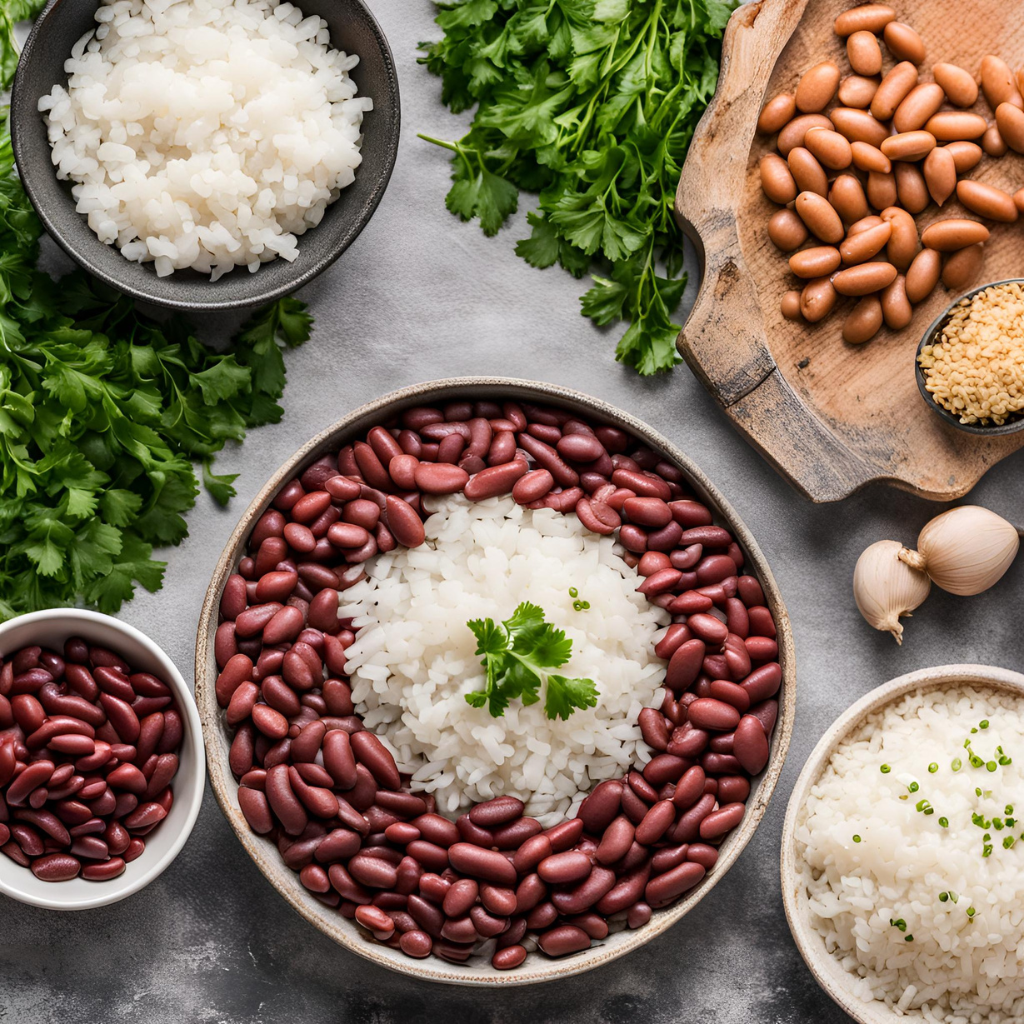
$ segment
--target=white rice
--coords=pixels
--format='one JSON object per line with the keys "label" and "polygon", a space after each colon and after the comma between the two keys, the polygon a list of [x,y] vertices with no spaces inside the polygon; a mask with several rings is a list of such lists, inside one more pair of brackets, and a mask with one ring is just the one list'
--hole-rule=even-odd
{"label": "white rice", "polygon": [[[412,774],[412,789],[435,794],[439,812],[453,817],[478,801],[505,794],[525,800],[528,812],[548,825],[573,812],[596,781],[621,776],[631,763],[645,764],[650,755],[636,722],[643,707],[661,703],[664,662],[653,655],[653,643],[670,616],[636,592],[638,575],[623,562],[612,539],[591,534],[576,517],[547,510],[527,511],[507,497],[473,504],[460,496],[441,500],[426,522],[426,545],[380,555],[368,568],[369,578],[344,593],[340,616],[356,616],[357,640],[346,652],[356,710],[394,753],[401,772]],[[469,705],[463,695],[486,686],[474,635],[465,624],[472,618],[506,619],[526,599],[543,608],[546,620],[565,630],[573,643],[571,660],[558,672],[593,679],[599,691],[597,707],[575,711],[566,721],[546,718],[543,701],[527,707],[516,699],[499,719]],[[591,603],[588,611],[573,611],[570,586]]]}
{"label": "white rice", "polygon": [[298,256],[297,237],[320,222],[327,207],[352,180],[360,162],[361,122],[373,101],[358,97],[349,73],[359,58],[330,48],[326,22],[278,0],[103,0],[96,13],[97,28],[80,38],[64,66],[70,79],[40,99],[58,179],[72,179],[77,208],[103,243],[115,244],[130,261],[153,262],[159,277],[190,267],[216,279],[239,265],[252,271],[278,256],[290,261]]}
{"label": "white rice", "polygon": [[[797,831],[811,918],[830,951],[855,980],[852,987],[863,1000],[880,1000],[901,1014],[947,1024],[1004,1024],[1024,1020],[1024,838],[1024,721],[1019,700],[986,689],[965,687],[909,696],[875,714],[834,753],[818,784],[812,788]],[[996,771],[971,766],[964,739],[986,763],[996,760]],[[1013,805],[1014,827],[1005,827],[1006,805]],[[916,806],[923,798],[935,809],[930,816]],[[998,766],[1000,745],[1013,762]],[[981,825],[971,822],[976,812],[984,816]],[[1009,850],[1002,845],[1007,836],[1015,839]],[[989,834],[990,856],[982,855]],[[905,922],[905,930],[889,922]]]}

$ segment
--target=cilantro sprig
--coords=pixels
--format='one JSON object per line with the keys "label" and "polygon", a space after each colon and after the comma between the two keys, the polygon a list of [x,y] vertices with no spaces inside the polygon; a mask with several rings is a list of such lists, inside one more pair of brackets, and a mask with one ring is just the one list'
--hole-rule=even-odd
{"label": "cilantro sprig", "polygon": [[[152,558],[154,545],[179,544],[189,533],[183,514],[195,504],[199,487],[193,463],[200,463],[206,489],[221,505],[234,495],[233,475],[215,475],[212,457],[229,441],[242,441],[248,428],[280,419],[285,376],[281,350],[307,340],[311,321],[302,302],[283,298],[254,315],[231,346],[219,354],[202,344],[187,321],[177,317],[158,322],[140,313],[132,301],[79,271],[56,282],[36,269],[40,225],[15,173],[6,110],[0,110],[0,621],[36,609],[82,603],[115,613],[138,585],[155,592],[162,585],[165,563]],[[0,83],[13,72],[9,20],[32,13],[31,8],[0,2]]]}
{"label": "cilantro sprig", "polygon": [[472,620],[466,623],[479,642],[475,654],[483,656],[482,665],[486,669],[487,681],[485,689],[465,694],[466,702],[477,709],[487,706],[492,717],[502,717],[512,700],[520,698],[525,706],[539,702],[541,686],[545,687],[545,711],[548,718],[567,720],[575,710],[596,706],[598,691],[593,681],[585,678],[569,678],[546,670],[564,665],[571,657],[572,641],[566,637],[564,631],[544,621],[544,609],[524,601],[515,610],[512,616],[497,626],[491,618]]}
{"label": "cilantro sprig", "polygon": [[680,328],[671,319],[684,293],[683,237],[673,215],[675,193],[689,140],[716,87],[721,37],[736,0],[473,0],[437,4],[442,41],[421,44],[423,64],[442,79],[442,100],[455,114],[477,106],[469,133],[456,142],[421,137],[452,152],[452,184],[445,203],[463,221],[477,217],[485,234],[494,236],[517,207],[520,190],[539,194],[539,208],[526,216],[533,233],[517,243],[516,253],[538,269],[558,263],[578,278],[591,271],[594,285],[581,297],[582,313],[600,327],[622,321],[628,325],[618,344],[615,357],[646,375],[670,368],[680,360],[674,344]]}

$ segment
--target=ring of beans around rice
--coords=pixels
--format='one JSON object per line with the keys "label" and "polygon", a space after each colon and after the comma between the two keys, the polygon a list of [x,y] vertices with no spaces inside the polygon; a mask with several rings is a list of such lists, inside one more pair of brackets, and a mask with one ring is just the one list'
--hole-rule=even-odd
{"label": "ring of beans around rice", "polygon": [[[619,927],[637,928],[699,883],[717,861],[719,844],[743,819],[751,781],[767,765],[782,679],[774,621],[756,577],[743,574],[744,552],[704,505],[686,492],[682,472],[620,428],[593,424],[557,407],[463,401],[437,408],[417,407],[315,463],[281,489],[251,532],[247,554],[224,585],[215,640],[216,696],[234,733],[229,756],[241,811],[252,829],[274,843],[307,890],[374,937],[414,958],[436,955],[455,963],[486,954],[497,969],[517,968],[534,947],[552,958],[584,950]],[[436,813],[432,796],[413,794],[386,747],[361,725],[346,677],[345,650],[354,640],[350,620],[338,619],[339,594],[363,577],[362,563],[380,552],[424,543],[421,496],[461,493],[472,502],[510,493],[523,505],[576,514],[590,531],[615,534],[642,580],[638,590],[673,616],[654,653],[667,662],[663,705],[642,710],[638,723],[655,756],[641,770],[596,785],[574,817],[545,830],[508,796],[477,804],[454,822]]]}

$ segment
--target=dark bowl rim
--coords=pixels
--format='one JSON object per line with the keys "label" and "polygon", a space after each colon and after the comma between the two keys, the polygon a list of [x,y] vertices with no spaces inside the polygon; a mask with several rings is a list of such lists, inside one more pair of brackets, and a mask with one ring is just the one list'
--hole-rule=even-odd
{"label": "dark bowl rim", "polygon": [[966,299],[970,299],[988,288],[1013,283],[1024,285],[1024,277],[1012,277],[982,284],[958,296],[935,318],[923,334],[914,354],[915,377],[920,394],[928,406],[947,423],[965,433],[982,436],[1005,436],[1024,430],[1024,413],[1015,414],[1015,418],[1009,422],[1002,425],[987,427],[960,423],[959,417],[940,406],[926,389],[925,377],[919,362],[919,358],[922,348],[934,338],[946,320],[950,317],[957,306]]}
{"label": "dark bowl rim", "polygon": [[[359,10],[379,47],[387,79],[387,93],[393,103],[381,112],[390,115],[382,120],[380,130],[388,136],[383,167],[351,230],[337,245],[324,256],[315,260],[294,278],[288,278],[256,297],[244,296],[222,298],[211,301],[197,301],[191,296],[178,299],[155,295],[92,264],[91,260],[66,239],[37,194],[33,182],[32,161],[27,158],[19,127],[23,111],[19,102],[20,68],[29,61],[56,8],[68,0],[49,0],[34,22],[30,33],[22,48],[11,90],[9,105],[9,128],[15,161],[21,182],[37,216],[48,234],[73,261],[88,273],[121,293],[157,306],[187,312],[195,312],[253,308],[291,294],[315,278],[333,264],[356,239],[373,216],[389,184],[397,159],[400,139],[401,117],[400,89],[393,52],[379,23],[364,0],[343,0]],[[183,284],[194,284],[196,279],[191,278]],[[107,246],[96,238],[96,245]]]}

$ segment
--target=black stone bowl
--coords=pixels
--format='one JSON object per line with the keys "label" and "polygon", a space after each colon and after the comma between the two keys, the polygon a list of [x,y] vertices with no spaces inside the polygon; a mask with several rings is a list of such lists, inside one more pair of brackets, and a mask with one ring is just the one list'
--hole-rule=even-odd
{"label": "black stone bowl", "polygon": [[124,258],[116,247],[101,242],[75,208],[70,182],[57,180],[43,118],[36,107],[41,96],[49,93],[54,84],[67,82],[63,66],[77,40],[95,25],[94,15],[98,5],[94,0],[51,0],[37,20],[22,53],[12,92],[10,123],[17,168],[33,206],[50,235],[82,267],[116,289],[158,305],[194,311],[254,306],[290,293],[324,271],[355,240],[380,202],[393,170],[399,142],[400,110],[398,81],[390,48],[375,18],[360,0],[298,0],[304,14],[321,16],[328,24],[333,47],[359,55],[359,64],[350,72],[361,96],[370,96],[375,106],[363,119],[362,162],[355,172],[355,179],[327,209],[321,223],[298,238],[299,255],[293,263],[277,257],[251,274],[243,265],[212,284],[208,276],[184,269],[159,279],[152,263],[140,264]]}
{"label": "black stone bowl", "polygon": [[946,324],[959,304],[965,299],[970,299],[987,288],[1014,282],[1023,283],[1022,279],[1012,278],[983,284],[959,296],[932,322],[924,333],[915,353],[915,372],[918,388],[927,405],[947,423],[959,430],[970,434],[990,436],[1001,436],[1016,433],[1024,428],[1024,414],[1013,414],[1003,425],[992,425],[964,424],[960,422],[960,417],[938,404],[927,390],[925,375],[918,360],[923,346],[934,344],[941,340],[942,329]]}

